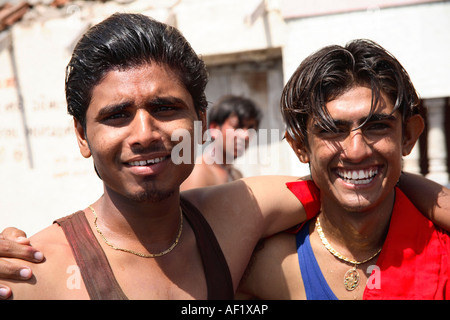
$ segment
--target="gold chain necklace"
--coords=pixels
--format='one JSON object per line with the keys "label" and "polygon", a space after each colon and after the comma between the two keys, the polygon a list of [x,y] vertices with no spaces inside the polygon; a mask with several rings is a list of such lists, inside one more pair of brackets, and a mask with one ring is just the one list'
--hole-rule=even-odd
{"label": "gold chain necklace", "polygon": [[370,257],[362,261],[352,260],[344,256],[338,252],[333,248],[331,246],[325,236],[322,229],[320,224],[319,217],[317,217],[315,225],[320,238],[323,244],[328,251],[332,254],[339,259],[344,261],[350,264],[353,264],[353,268],[347,271],[344,276],[344,285],[347,291],[351,291],[355,290],[358,286],[360,281],[360,277],[358,272],[355,266],[363,264],[371,260],[377,256],[381,252],[381,248],[374,254]]}
{"label": "gold chain necklace", "polygon": [[97,231],[102,238],[106,244],[115,250],[117,250],[133,254],[140,257],[147,258],[151,258],[160,257],[165,255],[172,251],[178,243],[181,235],[182,234],[183,224],[183,216],[181,206],[180,209],[180,222],[178,234],[175,240],[171,246],[167,249],[159,253],[151,254],[147,254],[141,253],[131,250],[118,247],[110,243],[103,234],[99,228],[97,224],[97,216],[95,211],[93,207],[89,206],[94,216],[94,224],[96,228]]}

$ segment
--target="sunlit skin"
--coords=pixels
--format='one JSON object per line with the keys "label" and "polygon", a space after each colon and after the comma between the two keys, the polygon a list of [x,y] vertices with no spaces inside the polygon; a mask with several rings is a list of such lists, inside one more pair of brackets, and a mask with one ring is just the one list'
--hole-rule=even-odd
{"label": "sunlit skin", "polygon": [[[240,182],[208,189],[202,192],[192,190],[185,193],[204,214],[214,231],[228,261],[235,289],[258,239],[284,229],[290,224],[279,225],[281,213],[292,212],[299,222],[298,201],[284,186],[284,182],[291,181],[292,176],[276,179],[250,178],[245,180],[251,191],[250,198]],[[130,298],[205,298],[205,287],[201,265],[195,250],[195,239],[187,224],[179,246],[162,260],[145,262],[133,256],[123,256],[119,253],[108,251],[108,256],[121,286]],[[295,235],[284,233],[277,237],[269,237],[265,244],[265,250],[259,251],[258,262],[251,268],[252,274],[246,281],[249,295],[267,299],[305,299],[305,292],[296,254]],[[31,287],[27,284],[6,282],[20,298],[87,298],[87,293],[81,289],[81,296],[76,296],[73,290],[69,292],[66,287],[67,274],[62,266],[74,264],[73,257],[60,230],[53,226],[31,238],[35,247],[45,252],[46,262],[37,265],[27,264],[39,280]],[[397,128],[400,120],[394,112],[394,118],[378,120],[355,131],[348,130],[345,136],[352,137],[349,141],[362,141],[363,133],[373,125],[372,130],[387,130],[384,144],[382,138],[369,140],[364,153],[368,153],[378,161],[372,163],[363,155],[359,161],[384,166],[383,160],[394,146],[400,147],[402,156],[409,153],[424,125],[416,116],[408,121],[402,134]],[[337,139],[331,133],[319,132],[328,135],[328,140],[338,140],[320,144],[310,135],[309,146],[323,151],[325,171],[314,168],[314,177],[318,182],[320,173],[324,176],[320,183],[331,190],[322,189],[322,195],[327,194],[341,196],[338,192],[347,193],[352,196],[358,189],[358,195],[368,191],[362,187],[335,175],[332,170],[346,166],[353,168],[358,162],[356,156],[351,157],[352,148],[348,149],[345,138]],[[342,285],[342,277],[349,267],[335,259],[321,244],[316,232],[312,232],[311,239],[313,249],[322,270],[329,270],[324,275],[331,288],[339,298],[361,298],[362,291],[354,295],[346,292]],[[321,216],[321,222],[328,239],[337,250],[348,257],[360,260],[369,257],[384,240],[378,236],[385,231],[376,224],[378,232],[369,237],[361,238],[357,248],[348,248],[334,236],[326,219]],[[382,167],[378,172],[380,181],[367,181],[367,185],[383,183],[385,179],[396,178],[395,169]],[[309,161],[308,149],[292,144],[302,161]],[[347,127],[354,128],[362,116],[346,119],[342,117],[346,110],[340,110],[341,120],[347,120]],[[352,106],[358,96],[367,96],[366,88],[355,88]],[[389,105],[377,108],[376,113],[389,114]],[[112,213],[108,211],[108,228],[116,222]],[[132,184],[127,189],[142,191],[142,184]],[[139,233],[140,225],[145,220],[137,218],[134,232]],[[111,171],[126,165],[116,164],[112,155]],[[369,219],[371,208],[367,207],[362,217]],[[392,128],[378,129],[386,126],[385,122],[394,124]],[[265,219],[261,221],[260,214],[270,212]],[[122,149],[112,145],[113,154]],[[310,158],[315,163],[321,164],[320,158]],[[173,208],[172,204],[162,200],[163,205]],[[178,221],[172,218],[171,226],[177,226]],[[332,103],[352,93],[352,89]],[[361,272],[362,284],[368,278]],[[349,216],[355,218],[358,212],[350,212]],[[167,174],[161,169],[154,169],[161,174]],[[328,205],[327,216],[331,216],[331,210]],[[179,272],[181,260],[184,272]],[[412,180],[411,185],[418,185],[418,181]],[[374,230],[358,229],[366,233]],[[328,203],[335,203],[337,199],[331,199]],[[130,149],[124,143],[123,150]],[[353,208],[350,200],[347,208]],[[417,191],[411,195],[421,196]],[[355,234],[340,234],[350,237]],[[116,238],[125,241],[127,237]],[[168,236],[165,245],[171,241]],[[169,210],[161,210],[165,215]],[[376,258],[368,263],[376,263]],[[361,270],[368,268],[366,263]],[[165,216],[159,216],[161,222]],[[119,193],[115,190],[111,194]],[[158,230],[162,227],[160,222]]]}
{"label": "sunlit skin", "polygon": [[[76,132],[81,152],[84,157],[92,157],[98,173],[104,184],[104,195],[93,205],[98,214],[99,219],[98,224],[109,240],[120,246],[141,252],[158,252],[165,249],[173,240],[178,231],[179,219],[179,185],[192,172],[193,164],[187,163],[176,165],[171,157],[171,150],[179,142],[170,140],[174,130],[182,129],[193,135],[194,121],[202,120],[205,124],[204,113],[199,117],[194,107],[192,97],[176,75],[166,66],[155,64],[147,64],[136,68],[110,71],[93,90],[92,99],[86,114],[86,131],[76,122]],[[161,223],[166,227],[151,232],[151,227]],[[122,208],[122,213],[117,212],[117,208]],[[143,244],[137,246],[136,240]],[[130,214],[124,214],[125,208]],[[132,234],[137,236],[123,237]]]}
{"label": "sunlit skin", "polygon": [[[171,136],[174,130],[183,128],[193,135],[193,121],[199,120],[189,93],[171,70],[157,65],[145,65],[136,69],[109,72],[99,85],[94,88],[92,100],[87,112],[86,134],[78,123],[77,131],[83,156],[87,157],[92,156],[99,174],[104,182],[108,193],[129,197],[142,201],[153,200],[177,195],[179,185],[189,174],[192,169],[192,164],[175,165],[171,158],[171,150],[178,141],[171,141]],[[151,164],[138,165],[140,161],[155,162]]]}
{"label": "sunlit skin", "polygon": [[[181,141],[171,139],[174,132],[181,129],[193,136],[196,121],[201,120],[205,131],[205,114],[195,110],[192,97],[173,71],[165,65],[152,63],[127,69],[115,69],[107,72],[102,80],[93,88],[92,97],[86,116],[86,127],[75,120],[76,135],[81,153],[85,158],[92,157],[104,185],[104,194],[92,205],[98,217],[97,225],[109,242],[118,247],[141,253],[160,253],[172,246],[180,228],[180,184],[192,171],[194,163],[174,164],[171,152]],[[283,185],[294,177],[275,177],[266,179],[255,177],[205,190],[191,190],[183,194],[184,198],[197,207],[212,229],[229,266],[233,290],[237,286],[256,244],[261,238],[285,229],[301,221],[305,216],[297,199]],[[84,211],[89,224],[106,255],[115,277],[126,296],[131,299],[206,299],[209,293],[203,264],[198,247],[197,238],[186,214],[178,245],[167,254],[157,258],[147,259],[109,247],[95,230],[93,212],[87,207]],[[33,247],[45,253],[45,261],[33,267],[33,286],[26,282],[4,282],[13,289],[15,299],[87,299],[89,296],[82,280],[78,291],[67,287],[67,268],[76,264],[72,251],[62,230],[58,225],[54,224],[31,237]],[[275,188],[268,197],[266,185]],[[189,140],[193,150],[194,139]]]}
{"label": "sunlit skin", "polygon": [[[413,116],[403,128],[402,119],[399,111],[393,112],[393,103],[383,94],[379,104],[375,106],[373,115],[369,118],[372,101],[372,89],[362,86],[355,86],[334,99],[326,103],[326,108],[338,130],[325,130],[314,121],[309,119],[307,145],[297,145],[291,141],[301,161],[310,163],[312,177],[321,191],[321,200],[322,206],[320,216],[321,225],[328,240],[334,249],[348,258],[361,261],[373,255],[382,245],[388,226],[395,198],[394,188],[401,174],[402,156],[409,154],[423,127],[423,120],[418,116]],[[317,260],[327,282],[339,299],[362,299],[364,286],[352,292],[346,291],[342,284],[343,277],[349,266],[339,261],[325,249],[315,229],[314,224],[310,224],[310,241]],[[365,283],[369,274],[365,273],[368,264],[376,264],[376,257],[360,267],[361,283]],[[306,292],[301,285],[294,288],[292,293],[294,298],[303,299]],[[296,253],[294,241],[288,255],[295,261]],[[292,271],[295,275],[298,271],[298,262],[292,262]],[[299,283],[303,283],[300,276]]]}
{"label": "sunlit skin", "polygon": [[384,96],[383,101],[376,107],[373,115],[362,127],[358,128],[366,119],[369,114],[372,97],[371,89],[364,87],[356,87],[349,90],[337,98],[327,103],[326,107],[338,129],[336,132],[325,130],[310,120],[308,127],[309,131],[308,139],[309,149],[302,153],[303,161],[311,163],[312,177],[323,193],[322,204],[324,208],[339,208],[351,212],[365,212],[373,209],[390,211],[394,198],[393,188],[401,175],[402,156],[410,152],[410,144],[403,138],[401,114],[397,111],[393,113],[393,104]]}
{"label": "sunlit skin", "polygon": [[[395,198],[394,188],[401,174],[402,156],[409,154],[423,129],[423,119],[419,116],[412,116],[404,125],[399,111],[393,112],[394,105],[384,94],[369,118],[372,101],[372,89],[362,86],[357,86],[348,90],[336,98],[326,103],[326,107],[338,130],[326,130],[310,119],[308,126],[308,147],[302,145],[299,155],[301,161],[310,163],[312,177],[321,191],[321,199],[322,207],[320,217],[322,228],[333,248],[345,256],[360,261],[372,256],[382,245],[389,225],[389,221]],[[360,289],[350,293],[343,289],[341,276],[347,271],[348,266],[335,259],[323,246],[311,223],[311,244],[326,279],[333,291],[341,298],[361,298],[363,293]],[[362,284],[367,280],[367,274],[361,272]],[[376,263],[376,258],[367,263]],[[361,265],[363,271],[368,265]]]}
{"label": "sunlit skin", "polygon": [[[398,111],[393,113],[393,104],[383,95],[384,101],[377,105],[371,118],[364,123],[370,113],[372,94],[370,88],[357,86],[348,90],[341,95],[326,103],[326,107],[338,129],[334,131],[325,130],[310,119],[308,126],[307,144],[298,143],[288,136],[288,140],[302,162],[309,162],[313,179],[320,189],[322,206],[319,215],[322,228],[327,240],[335,250],[347,258],[358,261],[362,261],[372,256],[382,247],[389,224],[395,196],[394,187],[400,177],[402,156],[409,154],[423,128],[423,119],[419,116],[413,116],[404,124]],[[265,241],[263,250],[258,251],[256,261],[250,268],[250,274],[242,285],[240,292],[245,297],[257,297],[263,299],[307,299],[298,259],[295,234],[282,233]],[[352,267],[333,256],[324,246],[318,234],[314,223],[310,223],[309,227],[311,247],[320,269],[326,281],[338,299],[362,299],[365,285],[358,286],[354,291],[347,291],[343,284],[344,275]],[[360,283],[365,284],[370,274],[369,266],[377,263],[376,257],[357,267],[361,279]]]}

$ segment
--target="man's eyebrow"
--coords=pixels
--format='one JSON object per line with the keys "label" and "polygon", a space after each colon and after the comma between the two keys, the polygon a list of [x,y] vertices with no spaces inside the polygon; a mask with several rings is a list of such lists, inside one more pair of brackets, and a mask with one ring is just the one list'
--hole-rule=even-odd
{"label": "man's eyebrow", "polygon": [[166,96],[164,97],[156,97],[147,101],[147,105],[152,106],[175,105],[182,105],[187,107],[187,106],[186,102],[182,99],[172,96]]}
{"label": "man's eyebrow", "polygon": [[[365,117],[358,119],[357,123],[358,127],[358,128],[363,125],[368,123],[388,120],[389,121],[394,121],[397,119],[393,114],[381,113],[374,113],[376,114],[372,114],[369,118]],[[351,127],[354,123],[351,121],[339,119],[331,119],[331,123],[336,127],[338,128]],[[313,129],[319,130],[323,129],[323,125],[319,124],[321,123],[316,122],[313,126]]]}
{"label": "man's eyebrow", "polygon": [[[147,101],[146,105],[151,107],[152,106],[177,105],[182,105],[187,107],[186,102],[182,99],[171,96],[166,97],[156,97]],[[106,115],[122,111],[132,105],[134,103],[131,101],[125,101],[120,103],[108,105],[105,106],[100,109],[97,117],[100,118]]]}
{"label": "man's eyebrow", "polygon": [[397,118],[392,114],[380,113],[376,113],[372,115],[370,116],[372,117],[368,118],[360,119],[359,122],[361,124],[365,122],[372,122],[389,120],[390,121],[395,121]]}
{"label": "man's eyebrow", "polygon": [[122,111],[131,105],[131,102],[122,102],[122,103],[107,105],[101,108],[98,113],[96,118],[100,118],[106,115],[112,114],[117,112],[121,112]]}
{"label": "man's eyebrow", "polygon": [[[338,127],[342,128],[343,127],[351,127],[351,126],[353,122],[339,119],[331,119],[331,125],[337,128]],[[324,129],[324,125],[319,122],[315,122],[313,125],[313,130],[320,130]]]}

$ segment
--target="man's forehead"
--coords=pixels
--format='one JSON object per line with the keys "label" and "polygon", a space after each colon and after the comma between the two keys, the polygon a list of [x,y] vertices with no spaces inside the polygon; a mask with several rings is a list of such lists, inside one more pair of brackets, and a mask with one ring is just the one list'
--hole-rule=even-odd
{"label": "man's forehead", "polygon": [[245,119],[241,119],[240,126],[241,127],[245,127],[245,128],[249,127],[253,127],[257,126],[257,120],[254,118],[243,118]]}
{"label": "man's forehead", "polygon": [[240,128],[255,127],[257,124],[257,120],[254,118],[242,118],[240,119],[238,115],[234,112],[224,121],[226,122],[230,125],[236,127],[236,128]]}
{"label": "man's forehead", "polygon": [[144,95],[149,95],[165,97],[177,97],[186,101],[185,102],[193,105],[193,98],[181,80],[179,75],[171,69],[167,64],[146,63],[133,67],[118,69],[113,69],[109,71],[102,77],[101,81],[94,86],[92,90],[92,99],[100,97],[114,100],[117,99],[122,99],[126,96],[136,98],[139,94]]}

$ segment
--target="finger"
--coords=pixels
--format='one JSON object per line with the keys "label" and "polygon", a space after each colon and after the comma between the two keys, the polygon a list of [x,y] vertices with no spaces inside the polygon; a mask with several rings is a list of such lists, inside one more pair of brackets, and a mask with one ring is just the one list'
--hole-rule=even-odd
{"label": "finger", "polygon": [[33,262],[41,262],[44,257],[42,253],[36,249],[28,245],[24,245],[13,241],[7,240],[0,240],[0,257],[5,257],[16,258]]}
{"label": "finger", "polygon": [[26,237],[26,233],[23,231],[13,227],[9,227],[9,228],[4,229],[1,234],[1,238],[0,239],[5,239],[14,241],[18,242],[22,244],[28,244],[30,243],[28,238]]}
{"label": "finger", "polygon": [[11,292],[10,288],[2,285],[0,285],[0,300],[4,300],[8,298],[11,294]]}
{"label": "finger", "polygon": [[2,259],[0,259],[0,278],[2,279],[21,280],[26,280],[30,279],[32,275],[32,270],[28,267],[22,266],[18,264]]}

